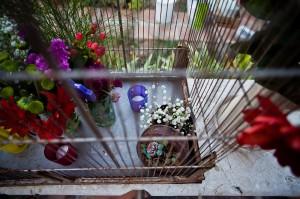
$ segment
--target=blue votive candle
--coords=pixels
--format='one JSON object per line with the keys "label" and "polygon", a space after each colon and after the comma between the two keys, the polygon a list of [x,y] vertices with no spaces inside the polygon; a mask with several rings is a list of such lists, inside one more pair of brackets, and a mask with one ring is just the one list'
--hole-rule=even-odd
{"label": "blue votive candle", "polygon": [[147,103],[148,99],[147,89],[144,86],[140,85],[135,85],[131,87],[130,87],[128,91],[128,96],[131,107],[133,111],[138,112],[140,111],[140,109],[145,107],[145,103]]}

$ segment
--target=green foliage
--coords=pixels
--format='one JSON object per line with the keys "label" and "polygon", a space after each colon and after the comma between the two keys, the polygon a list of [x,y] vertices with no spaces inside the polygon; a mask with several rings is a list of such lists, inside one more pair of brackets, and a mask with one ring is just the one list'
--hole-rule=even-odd
{"label": "green foliage", "polygon": [[14,90],[11,86],[7,86],[7,87],[2,88],[0,92],[0,97],[5,98],[5,99],[9,98],[9,97],[14,95]]}
{"label": "green foliage", "polygon": [[199,2],[197,7],[196,10],[194,18],[193,25],[192,25],[194,29],[199,30],[203,27],[205,19],[206,19],[206,16],[208,12],[209,8],[207,3],[201,3]]}
{"label": "green foliage", "polygon": [[21,108],[25,110],[29,109],[28,108],[29,102],[30,102],[30,98],[26,97],[22,97],[17,101],[17,105]]}
{"label": "green foliage", "polygon": [[0,70],[7,72],[16,72],[18,70],[18,66],[16,62],[12,60],[7,60],[3,61],[0,65]]}
{"label": "green foliage", "polygon": [[1,51],[0,54],[0,62],[1,62],[9,58],[9,54],[5,51]]}
{"label": "green foliage", "polygon": [[41,82],[41,87],[45,90],[52,90],[55,86],[55,85],[54,81],[47,79],[43,79]]}
{"label": "green foliage", "polygon": [[32,100],[34,101],[29,102],[27,109],[29,111],[34,114],[39,114],[43,112],[44,110],[44,106],[42,102],[37,100]]}
{"label": "green foliage", "polygon": [[246,70],[250,69],[253,65],[253,63],[251,55],[247,54],[242,54],[241,53],[237,54],[237,55],[233,61],[233,63],[234,67],[239,68],[241,70]]}
{"label": "green foliage", "polygon": [[189,46],[190,52],[192,52],[192,54],[190,58],[190,66],[191,68],[204,69],[208,69],[214,71],[216,71],[222,68],[223,66],[219,62],[209,55],[209,53],[206,47],[204,45],[202,48],[196,49],[194,51],[193,47]]}
{"label": "green foliage", "polygon": [[12,60],[9,55],[6,51],[1,51],[0,54],[0,69],[1,71],[10,72],[14,72],[18,70],[18,66],[17,62]]}
{"label": "green foliage", "polygon": [[130,0],[132,1],[128,3],[128,5],[129,9],[133,10],[137,10],[136,11],[141,9],[143,6],[143,2],[140,0]]}
{"label": "green foliage", "polygon": [[29,96],[27,97],[22,97],[17,101],[17,105],[21,108],[30,112],[34,114],[39,114],[43,112],[44,110],[44,106],[42,102],[38,100],[32,100],[33,96]]}
{"label": "green foliage", "polygon": [[52,1],[47,0],[45,1],[37,1],[34,8],[35,12],[35,17],[39,23],[41,29],[44,34],[45,38],[49,41],[53,38],[59,37],[64,39],[70,43],[74,38],[74,34],[78,31],[85,32],[88,30],[91,23],[91,17],[88,12],[84,10],[85,4],[80,0],[62,1],[62,6],[55,5]]}
{"label": "green foliage", "polygon": [[[83,2],[84,6],[88,6],[97,7],[117,6],[117,1],[115,0],[83,0]],[[119,0],[121,6],[124,6],[126,1],[124,0]]]}

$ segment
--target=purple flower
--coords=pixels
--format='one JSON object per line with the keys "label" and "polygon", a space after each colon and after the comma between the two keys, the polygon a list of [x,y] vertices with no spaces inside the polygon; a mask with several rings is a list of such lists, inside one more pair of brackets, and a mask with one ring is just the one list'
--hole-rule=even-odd
{"label": "purple flower", "polygon": [[[69,70],[69,55],[68,48],[65,44],[63,40],[58,38],[59,39],[52,39],[50,46],[48,50],[53,56],[56,60],[59,65],[59,68],[63,70]],[[36,53],[30,53],[27,58],[26,63],[29,64],[35,64],[37,68],[41,71],[45,71],[49,69],[49,67],[46,61],[43,56]]]}
{"label": "purple flower", "polygon": [[27,57],[26,62],[26,64],[35,64],[35,62],[37,58],[38,54],[34,53],[30,53]]}
{"label": "purple flower", "polygon": [[64,70],[68,70],[69,68],[69,64],[68,59],[69,61],[69,55],[68,48],[65,44],[63,40],[58,38],[59,39],[54,39],[51,41],[50,50],[50,51],[52,54],[57,60],[55,60],[59,63],[59,67]]}

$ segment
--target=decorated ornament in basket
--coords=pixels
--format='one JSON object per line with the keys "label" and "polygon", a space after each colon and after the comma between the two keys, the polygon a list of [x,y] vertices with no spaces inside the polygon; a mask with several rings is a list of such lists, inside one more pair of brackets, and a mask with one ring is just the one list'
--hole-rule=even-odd
{"label": "decorated ornament in basket", "polygon": [[[175,103],[171,103],[171,101],[165,102],[167,103],[159,106],[156,102],[154,106],[150,105],[148,107],[141,109],[141,128],[147,128],[142,135],[142,137],[181,136],[190,136],[193,129],[193,121],[191,115],[191,110],[189,107],[185,107],[184,101],[177,98]],[[187,140],[172,140],[164,139],[157,141],[148,141],[146,142],[142,141],[138,142],[137,150],[140,158],[145,165],[178,165],[183,164],[184,160],[188,153],[189,145]]]}
{"label": "decorated ornament in basket", "polygon": [[[187,140],[168,140],[167,138],[162,140],[156,141],[139,141],[137,145],[137,149],[138,155],[144,165],[149,166],[175,165],[183,164],[188,153],[189,147]],[[148,138],[155,137],[171,137],[179,135],[177,130],[169,126],[165,125],[152,125],[144,131],[141,137],[145,138],[150,137]]]}

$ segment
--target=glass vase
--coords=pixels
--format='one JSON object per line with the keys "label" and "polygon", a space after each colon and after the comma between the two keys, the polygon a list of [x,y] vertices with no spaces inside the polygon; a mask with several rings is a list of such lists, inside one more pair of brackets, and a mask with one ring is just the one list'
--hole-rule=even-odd
{"label": "glass vase", "polygon": [[77,112],[74,112],[71,118],[68,120],[67,125],[65,131],[65,133],[70,135],[75,134],[80,125],[80,120],[77,114],[75,113]]}
{"label": "glass vase", "polygon": [[107,96],[93,103],[90,103],[89,106],[91,113],[98,127],[108,127],[113,125],[116,119],[116,118],[112,102],[111,96]]}

